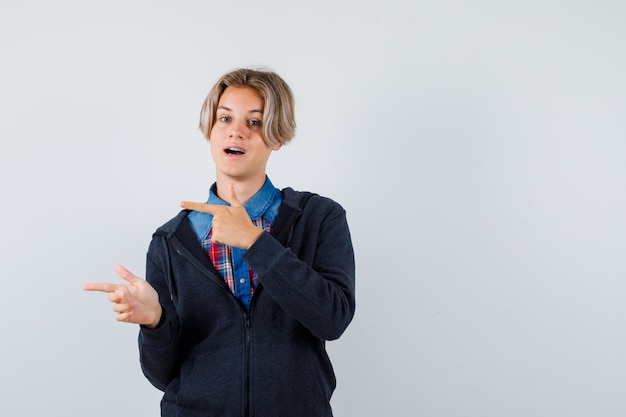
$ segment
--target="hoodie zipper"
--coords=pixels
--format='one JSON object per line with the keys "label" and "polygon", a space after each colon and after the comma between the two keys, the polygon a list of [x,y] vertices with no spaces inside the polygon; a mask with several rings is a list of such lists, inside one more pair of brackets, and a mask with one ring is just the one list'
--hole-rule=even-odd
{"label": "hoodie zipper", "polygon": [[[223,286],[210,277],[209,278],[210,281],[219,286],[232,297],[233,301],[237,304],[242,311],[242,316],[244,323],[244,330],[245,334],[244,338],[245,342],[244,351],[244,401],[244,417],[250,417],[250,395],[251,373],[250,369],[251,357],[250,347],[251,341],[251,325],[250,316],[255,299],[261,288],[257,287],[251,298],[250,306],[248,312],[244,307],[230,290],[224,281],[222,279]],[[197,260],[183,247],[179,247],[179,245],[175,245],[174,248],[177,253],[191,262],[200,270],[206,270],[206,267]]]}
{"label": "hoodie zipper", "polygon": [[245,371],[244,380],[245,384],[244,401],[244,416],[249,417],[251,414],[251,398],[250,400],[251,386],[251,316],[254,304],[261,287],[257,286],[252,296],[248,312],[245,308],[238,300],[236,300],[243,312],[243,317],[245,329],[245,360],[244,373]]}
{"label": "hoodie zipper", "polygon": [[244,373],[245,371],[244,380],[244,416],[247,417],[250,415],[250,317],[248,313],[244,312],[243,317],[245,325],[245,360]]}
{"label": "hoodie zipper", "polygon": [[183,245],[174,244],[174,248],[177,253],[182,256],[188,261],[192,263],[198,270],[203,271],[204,274],[209,280],[211,282],[219,287],[223,290],[232,295],[232,293],[223,279],[218,280],[213,274],[205,273],[204,271],[207,271],[207,268],[193,256],[191,254]]}

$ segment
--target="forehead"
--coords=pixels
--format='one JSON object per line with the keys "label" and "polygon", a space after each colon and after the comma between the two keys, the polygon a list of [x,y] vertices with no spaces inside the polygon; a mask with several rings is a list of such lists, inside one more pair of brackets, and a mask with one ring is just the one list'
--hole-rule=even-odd
{"label": "forehead", "polygon": [[236,108],[250,110],[258,110],[262,111],[264,106],[264,101],[257,91],[249,87],[229,86],[224,91],[220,97],[218,104],[218,107],[226,107],[232,110]]}

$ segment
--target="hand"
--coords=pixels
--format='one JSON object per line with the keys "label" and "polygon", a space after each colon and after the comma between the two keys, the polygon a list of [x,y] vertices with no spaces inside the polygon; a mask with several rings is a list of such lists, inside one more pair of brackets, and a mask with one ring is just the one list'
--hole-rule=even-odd
{"label": "hand", "polygon": [[116,271],[119,276],[129,283],[127,284],[97,283],[91,283],[83,285],[83,290],[88,291],[96,291],[108,293],[108,300],[115,304],[113,306],[113,311],[117,313],[116,318],[119,321],[145,325],[146,327],[155,328],[158,324],[162,314],[162,310],[158,298],[158,294],[150,284],[145,280],[136,276],[122,266],[117,266]]}
{"label": "hand", "polygon": [[229,206],[183,201],[181,207],[192,210],[208,213],[213,215],[212,226],[212,242],[223,244],[247,250],[262,235],[263,230],[255,226],[252,222],[245,209],[235,193],[234,186],[231,182],[229,189]]}

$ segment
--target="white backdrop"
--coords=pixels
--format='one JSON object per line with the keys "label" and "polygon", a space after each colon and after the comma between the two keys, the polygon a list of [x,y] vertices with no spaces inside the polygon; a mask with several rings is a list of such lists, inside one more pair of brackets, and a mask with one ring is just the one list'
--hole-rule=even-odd
{"label": "white backdrop", "polygon": [[298,129],[295,141],[272,156],[268,172],[275,185],[314,191],[338,200],[348,212],[357,258],[357,315],[344,337],[328,345],[339,382],[333,401],[336,416],[487,417],[626,416],[626,302],[626,169],[626,3],[614,0],[440,1],[407,0],[294,2],[283,0],[222,2],[212,1],[35,1],[0,0],[0,148],[2,300],[0,306],[1,416],[158,416],[160,394],[142,377],[138,362],[135,326],[115,322],[105,295],[81,292],[84,281],[118,280],[113,271],[117,262],[142,275],[150,233],[176,213],[180,199],[204,199],[215,174],[209,151],[197,127],[200,106],[211,85],[223,73],[238,66],[265,65],[281,74],[296,92]]}

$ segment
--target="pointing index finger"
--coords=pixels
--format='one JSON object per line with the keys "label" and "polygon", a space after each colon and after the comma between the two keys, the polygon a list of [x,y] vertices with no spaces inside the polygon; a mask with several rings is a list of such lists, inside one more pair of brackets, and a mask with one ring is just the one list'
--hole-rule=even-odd
{"label": "pointing index finger", "polygon": [[184,201],[182,202],[181,203],[181,207],[186,209],[212,214],[214,214],[214,205],[211,204],[195,202]]}
{"label": "pointing index finger", "polygon": [[229,187],[229,196],[230,200],[229,202],[232,208],[233,207],[242,207],[242,205],[238,198],[237,193],[236,195],[234,184],[230,182]]}
{"label": "pointing index finger", "polygon": [[105,283],[89,283],[84,285],[83,286],[83,290],[86,291],[95,291],[111,293],[109,292],[115,292],[116,290],[119,286],[119,284]]}

